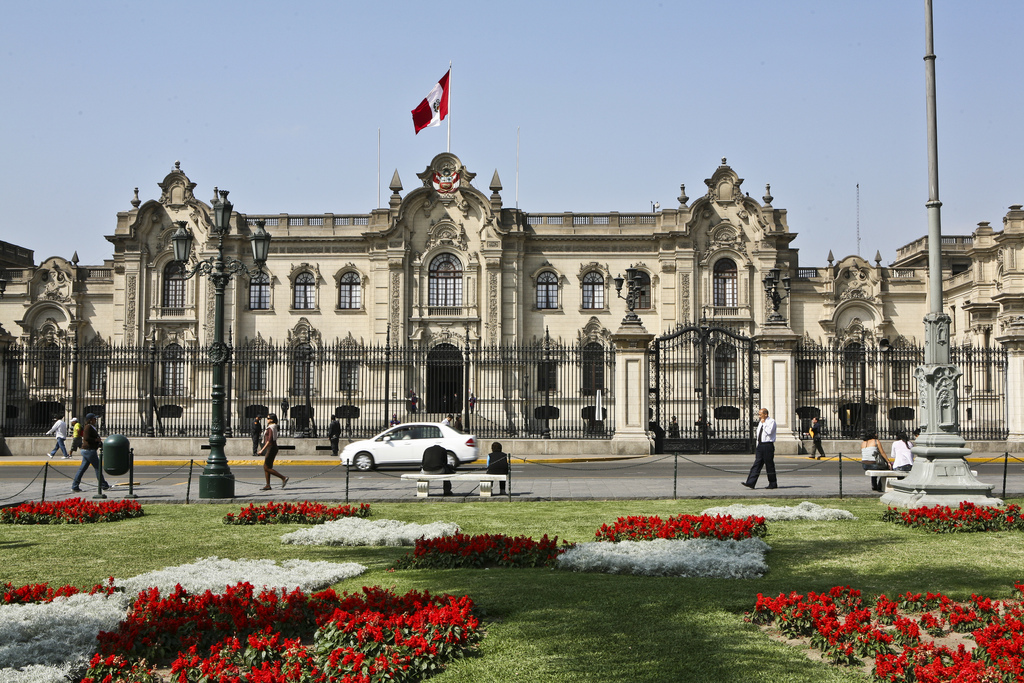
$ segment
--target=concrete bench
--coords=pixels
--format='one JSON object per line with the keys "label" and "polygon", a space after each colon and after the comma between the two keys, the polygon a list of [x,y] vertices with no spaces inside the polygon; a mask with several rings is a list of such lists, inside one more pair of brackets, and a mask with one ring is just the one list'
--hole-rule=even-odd
{"label": "concrete bench", "polygon": [[[892,479],[901,479],[907,476],[911,472],[907,471],[885,470],[865,470],[864,475],[871,477],[877,477],[883,479],[884,487],[885,490],[892,490]],[[977,472],[972,470],[972,475],[977,476]]]}
{"label": "concrete bench", "polygon": [[484,473],[438,474],[414,473],[414,474],[401,474],[401,480],[413,480],[417,482],[417,497],[427,497],[429,493],[429,486],[431,482],[455,481],[474,481],[479,483],[479,496],[484,497],[491,497],[494,482],[507,482],[507,475],[488,474]]}
{"label": "concrete bench", "polygon": [[902,479],[910,473],[906,471],[886,470],[865,470],[864,475],[871,477],[875,477],[883,479],[883,488],[886,490],[892,490],[892,479]]}

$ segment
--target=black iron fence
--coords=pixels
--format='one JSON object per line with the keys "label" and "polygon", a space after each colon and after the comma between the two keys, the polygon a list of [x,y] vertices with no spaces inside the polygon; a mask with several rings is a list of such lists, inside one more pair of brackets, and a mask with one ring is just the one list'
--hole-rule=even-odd
{"label": "black iron fence", "polygon": [[[874,430],[883,438],[892,438],[901,431],[911,434],[919,424],[919,390],[914,371],[924,360],[924,348],[905,344],[887,348],[854,342],[840,348],[828,348],[807,343],[799,345],[795,354],[796,389],[796,410],[802,432],[806,433],[813,416],[824,422],[824,437],[859,439],[865,431]],[[961,346],[951,348],[951,362],[964,371],[958,385],[960,434],[965,440],[999,440],[1007,438],[1006,387],[1007,354],[1005,350]]]}
{"label": "black iron fence", "polygon": [[[248,436],[255,417],[277,412],[283,436],[325,438],[331,416],[338,416],[344,437],[367,438],[386,428],[393,421],[440,421],[446,414],[459,415],[465,430],[482,438],[609,438],[613,433],[614,350],[595,343],[580,347],[546,340],[530,345],[482,347],[446,343],[427,348],[347,344],[274,346],[256,343],[231,350],[225,374],[226,391],[225,420],[228,436]],[[103,431],[131,436],[209,436],[213,369],[206,347],[166,346],[12,347],[0,352],[3,371],[3,433],[10,435],[39,435],[48,430],[56,416],[98,414]]]}

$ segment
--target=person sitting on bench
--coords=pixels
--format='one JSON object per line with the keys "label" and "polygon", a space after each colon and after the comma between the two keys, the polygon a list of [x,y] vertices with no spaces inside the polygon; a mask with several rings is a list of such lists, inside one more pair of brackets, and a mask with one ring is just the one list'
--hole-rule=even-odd
{"label": "person sitting on bench", "polygon": [[[421,464],[421,473],[428,474],[454,474],[454,469],[448,464],[447,452],[445,448],[439,444],[435,444],[425,449],[423,454]],[[448,480],[443,480],[443,495],[448,496],[452,495],[452,483]]]}

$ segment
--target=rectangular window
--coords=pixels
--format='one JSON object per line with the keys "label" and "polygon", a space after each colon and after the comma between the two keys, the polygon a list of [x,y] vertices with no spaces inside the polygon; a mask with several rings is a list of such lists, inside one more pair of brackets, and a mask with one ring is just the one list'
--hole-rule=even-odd
{"label": "rectangular window", "polygon": [[558,383],[558,374],[557,376],[558,364],[555,362],[541,362],[537,364],[537,391],[556,391]]}
{"label": "rectangular window", "polygon": [[911,389],[912,367],[910,361],[896,361],[891,364],[891,384],[893,393],[900,393],[909,392]]}
{"label": "rectangular window", "polygon": [[94,361],[89,363],[88,368],[88,390],[91,392],[98,392],[102,391],[106,378],[106,364],[101,361]]}
{"label": "rectangular window", "polygon": [[812,360],[797,360],[797,376],[798,384],[797,388],[798,392],[816,392],[816,363]]}
{"label": "rectangular window", "polygon": [[339,365],[339,390],[349,392],[358,390],[359,361],[342,361]]}
{"label": "rectangular window", "polygon": [[267,388],[267,365],[266,361],[255,361],[250,363],[249,368],[249,387],[250,391],[265,391]]}
{"label": "rectangular window", "polygon": [[170,396],[179,396],[184,394],[184,380],[185,362],[177,360],[169,360],[163,362],[163,395]]}
{"label": "rectangular window", "polygon": [[268,282],[254,278],[250,284],[250,302],[249,304],[250,310],[269,310],[270,306],[270,288]]}

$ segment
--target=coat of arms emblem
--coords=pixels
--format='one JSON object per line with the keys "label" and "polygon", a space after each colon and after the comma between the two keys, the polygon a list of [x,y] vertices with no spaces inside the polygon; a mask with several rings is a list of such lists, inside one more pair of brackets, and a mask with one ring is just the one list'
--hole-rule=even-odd
{"label": "coat of arms emblem", "polygon": [[432,180],[432,186],[440,195],[450,195],[460,188],[460,175],[453,167],[447,166],[440,171],[433,173]]}

